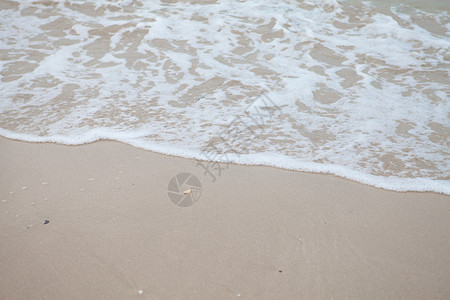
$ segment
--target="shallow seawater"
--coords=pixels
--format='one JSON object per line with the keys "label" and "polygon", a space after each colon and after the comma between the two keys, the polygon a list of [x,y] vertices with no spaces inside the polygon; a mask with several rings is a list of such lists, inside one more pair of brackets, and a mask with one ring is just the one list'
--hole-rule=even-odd
{"label": "shallow seawater", "polygon": [[66,144],[82,144],[101,139],[112,139],[157,152],[201,159],[276,166],[282,168],[334,174],[386,189],[442,192],[450,195],[449,123],[450,111],[449,97],[450,25],[449,5],[441,1],[377,1],[292,1],[257,0],[253,1],[206,0],[202,1],[1,1],[0,7],[0,134],[10,138],[39,142],[51,141]]}

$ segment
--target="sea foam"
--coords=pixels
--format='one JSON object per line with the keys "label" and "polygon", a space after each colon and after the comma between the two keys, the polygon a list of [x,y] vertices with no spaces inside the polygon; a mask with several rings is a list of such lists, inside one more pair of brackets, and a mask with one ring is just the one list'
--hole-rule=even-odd
{"label": "sea foam", "polygon": [[77,145],[104,139],[119,141],[148,150],[197,159],[272,166],[295,170],[333,174],[385,189],[400,191],[433,191],[450,195],[449,169],[449,61],[450,57],[449,16],[446,10],[422,10],[397,2],[396,6],[380,2],[334,1],[212,1],[65,1],[20,1],[0,10],[0,38],[1,58],[0,135],[19,140]]}

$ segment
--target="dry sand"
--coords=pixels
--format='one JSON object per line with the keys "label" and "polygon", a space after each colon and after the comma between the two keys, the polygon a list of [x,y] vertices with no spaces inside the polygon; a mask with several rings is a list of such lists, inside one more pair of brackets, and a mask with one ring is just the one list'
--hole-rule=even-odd
{"label": "dry sand", "polygon": [[[19,142],[0,138],[0,202],[0,253],[0,299],[9,299],[278,299],[450,299],[450,197],[431,193],[400,193],[385,191],[331,176],[286,171],[273,168],[230,165],[214,183],[192,160],[160,155],[115,142],[99,142],[82,146],[68,146]],[[174,205],[168,198],[167,187],[171,177],[182,172],[190,172],[201,180],[203,187],[201,198],[194,206],[183,208]]]}

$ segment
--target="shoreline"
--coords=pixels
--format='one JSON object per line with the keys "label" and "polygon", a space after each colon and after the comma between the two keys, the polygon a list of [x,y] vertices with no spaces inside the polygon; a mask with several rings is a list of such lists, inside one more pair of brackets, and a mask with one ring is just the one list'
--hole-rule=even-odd
{"label": "shoreline", "polygon": [[[0,261],[1,269],[0,298],[11,299],[33,298],[96,299],[172,299],[181,297],[193,299],[215,298],[320,299],[445,299],[450,296],[448,281],[450,277],[450,197],[434,193],[402,192],[387,191],[330,175],[305,173],[268,167],[231,165],[213,184],[191,160],[154,153],[117,142],[105,141],[75,147],[56,144],[41,144],[13,141],[0,137],[0,201],[0,212],[1,236]],[[192,207],[180,207],[170,201],[167,190],[170,179],[181,172],[188,172],[198,177],[202,185],[202,195]]]}
{"label": "shoreline", "polygon": [[[90,134],[94,137],[80,143],[70,144],[64,143],[64,139],[55,141],[48,141],[44,138],[36,141],[36,137],[30,138],[26,134],[19,138],[10,137],[9,131],[3,129],[1,133],[0,138],[8,139],[12,141],[21,142],[43,144],[53,144],[67,146],[80,146],[87,145],[98,142],[115,142],[142,150],[151,152],[155,154],[191,160],[202,161],[204,162],[253,167],[265,167],[278,169],[280,170],[333,176],[368,186],[388,191],[399,192],[428,192],[450,196],[450,186],[443,180],[435,180],[424,178],[407,178],[378,176],[357,171],[351,169],[340,165],[329,165],[311,162],[306,164],[314,166],[292,167],[297,163],[296,159],[282,155],[278,156],[278,161],[287,161],[287,166],[280,166],[281,163],[253,162],[244,163],[247,157],[241,158],[241,161],[233,161],[229,162],[216,160],[208,160],[204,158],[198,158],[198,155],[192,154],[185,155],[178,151],[168,151],[158,150],[161,146],[159,145],[150,149],[138,142],[128,141],[105,137],[99,139],[94,132]],[[400,184],[397,180],[403,181]],[[416,187],[419,183],[421,187]],[[238,156],[247,156],[240,154]],[[396,182],[391,181],[396,180]]]}

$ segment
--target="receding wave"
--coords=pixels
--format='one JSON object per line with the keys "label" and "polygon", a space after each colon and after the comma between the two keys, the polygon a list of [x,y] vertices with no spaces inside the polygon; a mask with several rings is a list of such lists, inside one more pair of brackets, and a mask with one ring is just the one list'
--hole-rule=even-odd
{"label": "receding wave", "polygon": [[334,174],[386,189],[401,191],[431,191],[450,194],[449,124],[450,62],[449,13],[446,9],[423,10],[398,2],[394,5],[385,2],[264,0],[252,1],[211,0],[199,1],[71,1],[1,1],[0,9],[0,134],[6,137],[35,142],[54,142],[66,144],[81,144],[103,139],[115,140],[153,151],[205,160],[277,166],[282,168]]}

